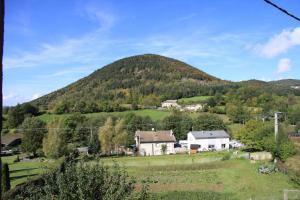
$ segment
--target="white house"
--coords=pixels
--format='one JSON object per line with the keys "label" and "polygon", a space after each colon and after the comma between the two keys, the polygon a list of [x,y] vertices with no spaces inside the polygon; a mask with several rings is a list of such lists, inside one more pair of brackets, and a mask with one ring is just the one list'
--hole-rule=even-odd
{"label": "white house", "polygon": [[[167,130],[169,131],[136,131],[135,136],[136,145],[138,150],[139,155],[144,155],[142,156],[151,155],[156,155],[171,154],[175,154],[174,143],[175,145],[176,140],[175,136],[173,134],[172,130]],[[165,148],[166,146],[165,152],[163,152],[163,148],[165,144]]]}
{"label": "white house", "polygon": [[161,103],[161,105],[162,108],[168,108],[166,109],[175,108],[180,108],[180,106],[177,102],[177,100],[167,100]]}
{"label": "white house", "polygon": [[189,150],[194,149],[197,147],[198,151],[202,151],[215,150],[219,151],[220,150],[225,150],[229,149],[229,137],[228,133],[223,130],[215,130],[213,131],[190,131],[187,135],[188,146]]}
{"label": "white house", "polygon": [[200,104],[194,104],[192,105],[188,105],[184,106],[183,110],[190,111],[191,111],[195,112],[203,109],[203,106]]}

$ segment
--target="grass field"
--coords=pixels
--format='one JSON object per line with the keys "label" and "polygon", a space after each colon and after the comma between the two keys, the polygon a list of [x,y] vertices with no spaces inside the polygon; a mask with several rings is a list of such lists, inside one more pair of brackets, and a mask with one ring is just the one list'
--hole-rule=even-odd
{"label": "grass field", "polygon": [[45,162],[41,162],[41,160],[40,159],[36,159],[24,162],[19,162],[15,163],[13,162],[16,158],[16,156],[6,156],[8,157],[3,157],[1,158],[3,163],[7,163],[9,164],[10,174],[11,186],[12,188],[19,184],[24,182],[28,180],[28,179],[38,175],[42,173],[46,170],[50,168],[55,166],[55,162],[51,161]]}
{"label": "grass field", "polygon": [[201,199],[282,199],[282,195],[283,189],[293,189],[297,188],[289,179],[286,175],[279,173],[268,175],[258,174],[257,169],[260,163],[251,164],[249,160],[237,159],[222,161],[223,153],[214,153],[206,153],[195,155],[176,155],[149,157],[133,157],[109,158],[102,159],[105,164],[110,165],[115,162],[125,167],[129,174],[137,179],[138,182],[143,182],[149,185],[150,192],[155,194],[158,199],[186,199],[187,196],[190,199],[199,199],[199,196],[204,197]]}
{"label": "grass field", "polygon": [[[92,118],[102,117],[115,116],[121,117],[127,115],[125,114],[133,113],[140,116],[149,116],[152,120],[156,121],[161,120],[171,114],[171,111],[167,110],[163,110],[145,109],[141,109],[143,110],[139,110],[131,111],[133,110],[128,111],[118,112],[105,112],[93,113],[85,114],[85,116]],[[46,122],[48,122],[52,120],[57,117],[58,118],[64,118],[70,115],[71,114],[64,114],[60,115],[54,114],[44,114],[40,116],[37,117]]]}
{"label": "grass field", "polygon": [[[163,120],[167,116],[171,115],[172,111],[170,110],[165,110],[145,109],[140,109],[142,110],[138,110],[132,111],[133,110],[128,111],[118,112],[103,112],[95,113],[83,114],[86,116],[90,118],[104,117],[113,116],[122,117],[130,113],[133,113],[137,115],[145,117],[145,116],[149,116],[153,121],[159,121]],[[60,114],[62,115],[54,114],[44,114],[37,117],[47,123],[51,121],[55,118],[67,118],[65,117],[72,115],[70,114]],[[229,119],[226,115],[222,114],[215,114],[218,115],[225,123],[229,123]],[[189,115],[193,118],[197,117],[199,114],[203,114],[205,113],[201,113],[193,112],[192,113],[188,112]]]}
{"label": "grass field", "polygon": [[182,105],[186,104],[201,103],[203,103],[212,96],[197,96],[193,97],[187,98],[182,98],[178,100],[179,105],[180,104],[184,104]]}

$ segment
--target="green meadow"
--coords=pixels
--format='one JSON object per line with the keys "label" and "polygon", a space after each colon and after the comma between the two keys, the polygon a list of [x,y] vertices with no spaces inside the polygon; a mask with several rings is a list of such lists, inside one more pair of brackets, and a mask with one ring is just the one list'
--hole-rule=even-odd
{"label": "green meadow", "polygon": [[18,157],[16,156],[6,156],[8,157],[3,157],[1,158],[3,163],[8,163],[9,165],[10,174],[11,186],[13,188],[17,185],[21,183],[25,182],[31,178],[33,178],[36,176],[41,174],[46,171],[46,170],[56,166],[56,162],[52,160],[49,160],[43,161],[43,159],[35,159],[27,161],[21,162],[14,162],[14,160]]}
{"label": "green meadow", "polygon": [[212,199],[282,199],[283,189],[300,189],[292,183],[287,175],[278,172],[271,175],[259,174],[257,170],[261,163],[250,163],[249,160],[240,158],[228,160],[224,159],[227,152],[210,152],[194,155],[175,155],[148,157],[133,157],[105,158],[101,160],[109,166],[116,162],[120,165],[125,167],[128,173],[136,179],[138,183],[142,183],[147,184],[151,193],[158,199],[180,199],[188,197],[190,199]]}

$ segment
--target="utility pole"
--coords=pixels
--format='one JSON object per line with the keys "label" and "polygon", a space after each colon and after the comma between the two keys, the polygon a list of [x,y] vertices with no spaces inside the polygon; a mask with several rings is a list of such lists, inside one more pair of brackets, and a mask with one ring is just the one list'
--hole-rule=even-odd
{"label": "utility pole", "polygon": [[279,119],[279,115],[283,113],[281,112],[275,112],[275,118],[274,116],[275,122],[274,126],[275,140],[276,144],[277,142],[278,132],[279,128],[279,124],[278,119]]}

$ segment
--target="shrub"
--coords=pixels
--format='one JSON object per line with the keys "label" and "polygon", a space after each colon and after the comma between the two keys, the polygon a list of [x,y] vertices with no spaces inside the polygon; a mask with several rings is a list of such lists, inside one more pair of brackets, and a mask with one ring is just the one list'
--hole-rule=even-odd
{"label": "shrub", "polygon": [[231,154],[230,153],[226,153],[222,158],[222,161],[229,160],[231,158]]}
{"label": "shrub", "polygon": [[7,163],[4,163],[2,168],[1,171],[2,174],[1,179],[2,179],[1,182],[1,188],[3,193],[9,190],[10,190],[10,180],[9,167]]}
{"label": "shrub", "polygon": [[279,157],[284,161],[289,157],[295,154],[296,152],[295,147],[293,143],[291,141],[287,140],[288,141],[282,142],[279,146]]}
{"label": "shrub", "polygon": [[127,173],[117,165],[110,168],[106,167],[99,163],[95,164],[79,163],[69,161],[71,162],[64,162],[62,167],[59,168],[54,171],[46,173],[34,184],[23,186],[21,190],[17,194],[13,193],[8,199],[43,199],[47,200],[54,199],[66,199],[73,200],[81,199],[79,200],[110,199],[120,200],[123,199],[141,199],[146,196],[147,193],[144,188],[141,193],[134,193],[134,185],[135,181],[127,175]]}

